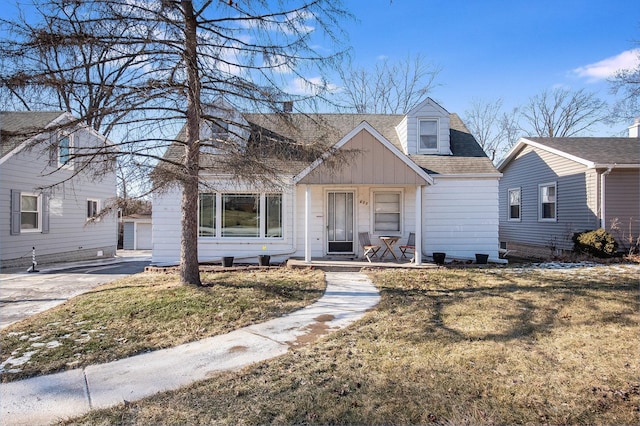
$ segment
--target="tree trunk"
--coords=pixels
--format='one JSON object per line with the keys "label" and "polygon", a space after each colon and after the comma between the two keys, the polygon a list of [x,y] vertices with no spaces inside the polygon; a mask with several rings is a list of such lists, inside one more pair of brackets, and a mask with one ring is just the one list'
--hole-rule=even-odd
{"label": "tree trunk", "polygon": [[183,193],[181,202],[182,224],[180,267],[180,279],[183,284],[201,285],[199,270],[197,242],[198,235],[197,228],[197,222],[199,158],[199,139],[201,114],[199,69],[197,59],[197,25],[192,2],[188,0],[182,0],[181,5],[185,23],[185,40],[184,61],[186,72],[187,109],[186,120],[185,164],[186,174],[182,184]]}

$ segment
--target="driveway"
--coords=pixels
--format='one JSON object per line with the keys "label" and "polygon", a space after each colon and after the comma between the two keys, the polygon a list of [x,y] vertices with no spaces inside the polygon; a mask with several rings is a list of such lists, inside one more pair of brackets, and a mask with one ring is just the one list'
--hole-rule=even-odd
{"label": "driveway", "polygon": [[99,285],[133,274],[141,272],[150,262],[150,257],[140,256],[129,258],[124,257],[114,259],[109,263],[104,263],[77,265],[66,265],[34,273],[0,274],[0,329],[4,328],[31,315],[44,311],[62,303]]}

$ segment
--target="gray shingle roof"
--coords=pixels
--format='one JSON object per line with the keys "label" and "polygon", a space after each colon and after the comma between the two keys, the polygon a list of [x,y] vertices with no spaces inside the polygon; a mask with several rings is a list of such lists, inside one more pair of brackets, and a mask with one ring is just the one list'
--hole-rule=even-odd
{"label": "gray shingle roof", "polygon": [[544,145],[548,147],[597,164],[601,164],[636,165],[640,164],[640,139],[636,138],[622,137],[587,137],[553,138],[527,137],[528,140]]}
{"label": "gray shingle roof", "polygon": [[[255,128],[265,129],[280,136],[303,144],[318,143],[325,144],[328,148],[336,143],[357,126],[364,121],[369,124],[401,151],[403,150],[395,128],[404,119],[405,115],[359,114],[337,114],[243,114],[244,118]],[[471,174],[498,173],[493,164],[456,113],[450,115],[450,144],[453,155],[412,155],[408,157],[430,174]],[[165,154],[165,158],[178,159],[182,152],[182,147],[174,143]],[[309,164],[301,162],[291,162],[286,169],[296,174]],[[184,138],[183,130],[176,139]]]}
{"label": "gray shingle roof", "polygon": [[60,111],[54,111],[36,112],[32,111],[24,112],[8,112],[2,111],[0,114],[0,159],[17,147],[22,143],[32,137],[43,132],[46,126],[64,113]]}

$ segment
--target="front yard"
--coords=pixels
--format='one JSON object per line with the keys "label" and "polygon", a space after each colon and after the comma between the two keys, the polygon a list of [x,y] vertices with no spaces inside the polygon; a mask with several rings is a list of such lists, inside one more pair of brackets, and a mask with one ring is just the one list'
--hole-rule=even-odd
{"label": "front yard", "polygon": [[609,265],[561,270],[533,268],[441,269],[422,272],[396,270],[369,274],[382,293],[382,302],[355,325],[286,355],[236,372],[225,373],[189,387],[107,410],[93,412],[71,424],[301,424],[612,424],[639,424],[640,391],[638,285],[638,265]]}

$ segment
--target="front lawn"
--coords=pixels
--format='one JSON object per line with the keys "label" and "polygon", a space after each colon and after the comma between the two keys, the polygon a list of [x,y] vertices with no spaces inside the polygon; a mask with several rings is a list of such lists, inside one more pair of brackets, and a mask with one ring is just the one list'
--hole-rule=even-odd
{"label": "front lawn", "polygon": [[358,323],[281,357],[234,372],[225,373],[178,391],[169,392],[112,409],[93,412],[71,424],[371,424],[638,424],[640,399],[638,266],[613,265],[559,270],[519,268],[371,272],[371,276],[383,295],[381,303]]}
{"label": "front lawn", "polygon": [[310,304],[321,296],[326,286],[322,272],[271,268],[267,269],[202,274],[203,287],[180,285],[177,274],[140,274],[98,287],[59,306],[8,327],[0,332],[0,372],[3,382],[111,361],[148,351],[169,347],[215,335],[222,334],[244,326],[265,321],[299,309]]}

